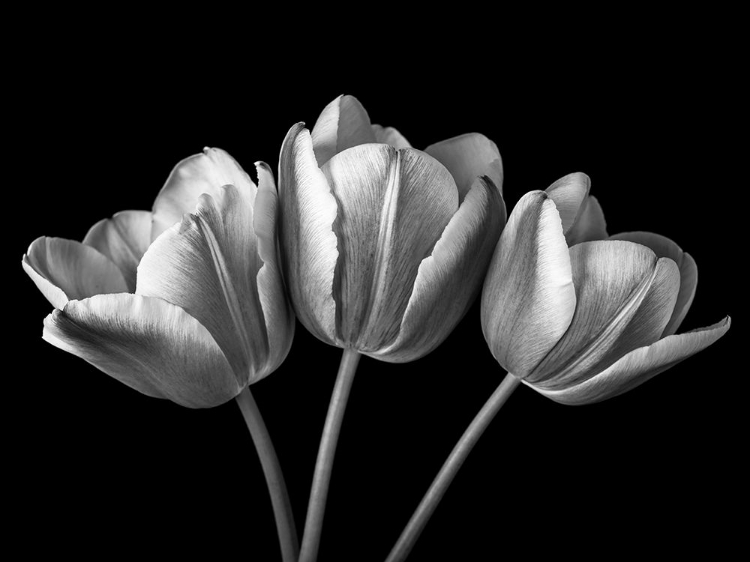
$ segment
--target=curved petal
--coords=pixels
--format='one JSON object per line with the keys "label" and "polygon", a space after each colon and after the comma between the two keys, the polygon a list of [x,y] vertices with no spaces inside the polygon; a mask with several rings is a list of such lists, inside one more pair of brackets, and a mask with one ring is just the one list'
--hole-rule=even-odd
{"label": "curved petal", "polygon": [[686,315],[694,299],[698,278],[697,264],[688,253],[683,252],[679,246],[671,240],[663,236],[647,232],[627,232],[614,235],[609,239],[616,240],[625,240],[648,246],[657,256],[670,258],[677,263],[680,273],[680,289],[672,315],[661,337],[674,334]]}
{"label": "curved petal", "polygon": [[217,148],[205,148],[203,153],[186,158],[176,165],[154,202],[151,240],[155,240],[164,231],[182,220],[183,214],[194,212],[200,195],[204,193],[215,195],[222,186],[229,184],[236,186],[240,191],[247,191],[252,204],[256,190],[256,186],[235,160],[226,152]]}
{"label": "curved petal", "polygon": [[569,250],[577,302],[575,314],[567,332],[528,378],[529,382],[538,383],[548,388],[563,388],[590,377],[608,367],[623,355],[634,349],[658,340],[671,314],[679,289],[679,271],[675,262],[666,258],[659,258],[645,246],[623,241],[600,241],[580,244]]}
{"label": "curved petal", "polygon": [[182,222],[166,231],[154,242],[144,256],[138,269],[137,294],[162,299],[184,309],[208,329],[238,375],[253,382],[265,374],[263,367],[268,357],[267,336],[256,283],[257,276],[262,264],[257,251],[257,242],[252,223],[252,209],[246,193],[231,185],[226,185],[214,196],[201,194],[195,215],[185,215]]}
{"label": "curved petal", "polygon": [[377,124],[373,124],[372,129],[375,136],[375,142],[380,143],[388,144],[397,149],[406,148],[410,148],[411,144],[407,140],[399,131],[392,127],[384,127]]}
{"label": "curved petal", "polygon": [[259,161],[256,165],[258,174],[258,191],[255,204],[253,225],[258,241],[258,253],[263,263],[257,277],[258,292],[268,336],[269,355],[266,368],[270,372],[276,369],[286,357],[291,347],[295,327],[294,316],[288,301],[278,262],[277,230],[278,198],[273,175],[267,164]]}
{"label": "curved petal", "polygon": [[82,358],[121,382],[147,395],[169,399],[187,407],[209,407],[218,405],[236,396],[242,388],[225,357],[205,327],[180,308],[164,301],[128,294],[100,295],[85,300],[68,302],[63,311],[56,310],[45,319],[43,338],[57,347]]}
{"label": "curved petal", "polygon": [[427,154],[410,148],[398,150],[386,144],[368,144],[351,148],[336,155],[322,169],[339,204],[340,213],[334,225],[340,244],[340,257],[334,281],[334,297],[337,303],[337,324],[339,336],[344,343],[364,352],[375,351],[392,342],[397,337],[421,261],[430,254],[446,226],[459,207],[455,183],[447,169]]}
{"label": "curved petal", "polygon": [[376,142],[376,137],[371,125],[369,117],[365,109],[355,97],[348,95],[342,95],[335,99],[324,108],[314,126],[311,134],[314,151],[318,166],[321,167],[336,154],[348,148],[362,144]]}
{"label": "curved petal", "polygon": [[479,177],[438,241],[431,255],[423,260],[419,267],[413,290],[403,317],[398,337],[394,343],[381,351],[369,354],[377,359],[392,362],[406,362],[420,358],[436,348],[450,333],[466,312],[480,291],[490,259],[505,222],[506,212],[502,196],[487,177]]}
{"label": "curved petal", "polygon": [[576,221],[586,199],[590,188],[590,178],[585,174],[577,172],[565,176],[556,181],[545,190],[548,196],[553,200],[560,215],[564,233],[567,234]]}
{"label": "curved petal", "polygon": [[119,268],[105,256],[95,249],[75,241],[60,238],[40,237],[32,242],[22,260],[23,268],[44,295],[55,308],[62,309],[69,300],[86,298],[98,294],[128,292],[128,286]]}
{"label": "curved petal", "polygon": [[576,302],[569,256],[559,215],[552,200],[543,191],[534,191],[526,194],[515,206],[504,229],[494,253],[484,285],[481,304],[481,316],[483,333],[493,355],[504,368],[519,378],[527,376],[564,334],[573,318]]}
{"label": "curved petal", "polygon": [[335,318],[336,310],[333,294],[334,271],[338,257],[337,242],[333,227],[337,214],[337,204],[325,177],[318,167],[313,151],[310,133],[300,123],[290,129],[282,146],[279,165],[279,195],[280,211],[279,236],[284,276],[295,313],[305,327],[324,342],[336,344]]}
{"label": "curved petal", "polygon": [[540,393],[559,403],[571,405],[579,405],[597,402],[613,397],[628,391],[712,344],[726,333],[731,323],[731,318],[727,317],[715,325],[678,335],[670,335],[649,346],[637,348],[624,356],[608,368],[597,375],[579,384],[558,390],[545,389],[525,381],[523,381]]}
{"label": "curved petal", "polygon": [[129,292],[135,292],[137,266],[151,241],[152,213],[147,211],[123,211],[116,214],[110,219],[104,219],[95,224],[88,232],[82,243],[92,247],[106,256],[120,268],[127,283]]}
{"label": "curved petal", "polygon": [[473,185],[478,176],[488,176],[502,195],[503,175],[502,159],[496,144],[485,136],[478,133],[468,133],[433,144],[427,147],[425,151],[447,167],[454,178],[459,191],[459,198],[461,202]]}
{"label": "curved petal", "polygon": [[578,215],[577,219],[570,229],[566,234],[566,240],[569,247],[581,243],[589,241],[602,240],[608,238],[606,227],[606,222],[600,205],[597,199],[593,196],[589,195],[583,202],[583,206]]}

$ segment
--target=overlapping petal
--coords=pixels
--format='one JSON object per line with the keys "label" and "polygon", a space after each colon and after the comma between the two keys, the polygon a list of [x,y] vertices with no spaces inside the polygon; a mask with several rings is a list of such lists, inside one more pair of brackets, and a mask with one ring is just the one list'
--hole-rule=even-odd
{"label": "overlapping petal", "polygon": [[116,214],[110,219],[104,219],[92,226],[83,240],[83,244],[93,247],[106,256],[119,267],[127,283],[129,292],[135,292],[137,267],[143,255],[149,247],[151,240],[152,216],[151,212],[145,211],[123,211]]}
{"label": "overlapping petal", "polygon": [[22,260],[22,266],[43,294],[55,308],[62,309],[69,300],[86,298],[98,294],[128,292],[128,286],[122,272],[111,260],[94,248],[71,240],[49,237],[40,237],[33,241]]}
{"label": "overlapping petal", "polygon": [[582,242],[607,239],[606,225],[601,208],[597,200],[589,195],[591,182],[587,175],[579,172],[567,175],[555,182],[545,190],[555,203],[561,218],[567,243],[569,247]]}
{"label": "overlapping petal", "polygon": [[322,168],[332,192],[337,199],[339,212],[334,227],[339,243],[339,258],[334,281],[334,297],[337,301],[337,326],[340,340],[365,352],[378,350],[392,342],[398,334],[402,317],[407,306],[421,260],[428,256],[458,207],[458,195],[455,183],[449,172],[433,158],[422,152],[412,149],[397,150],[391,146],[382,144],[368,144],[354,147],[339,153]]}
{"label": "overlapping petal", "polygon": [[693,301],[696,291],[698,276],[697,266],[692,257],[671,240],[661,235],[647,232],[625,232],[611,236],[610,240],[625,240],[644,245],[654,251],[657,256],[670,258],[678,265],[680,273],[680,289],[672,316],[664,330],[663,336],[671,335],[675,333],[688,311]]}
{"label": "overlapping petal", "polygon": [[377,142],[376,134],[371,125],[370,118],[362,105],[355,97],[348,95],[343,95],[336,98],[324,108],[314,126],[311,134],[314,151],[318,166],[322,166],[335,155],[344,150],[361,144]]}
{"label": "overlapping petal", "polygon": [[263,371],[263,362],[268,355],[268,340],[257,288],[257,276],[262,264],[257,251],[257,239],[254,233],[252,207],[248,192],[228,184],[212,195],[206,193],[200,196],[195,214],[185,215],[181,223],[164,232],[151,246],[139,265],[137,294],[160,298],[183,308],[208,329],[236,372],[248,377]]}
{"label": "overlapping petal", "polygon": [[399,131],[392,127],[384,127],[377,124],[373,124],[372,129],[375,136],[375,142],[387,144],[392,146],[397,149],[406,148],[410,148],[411,145],[408,141]]}
{"label": "overlapping petal", "polygon": [[482,176],[488,177],[502,194],[503,172],[502,160],[496,144],[480,133],[468,133],[433,144],[424,150],[444,165],[452,173],[458,188],[460,201],[464,198],[474,184],[477,177]]}
{"label": "overlapping petal", "polygon": [[714,325],[678,335],[670,335],[648,346],[639,347],[625,355],[609,367],[593,377],[576,384],[558,389],[550,389],[525,382],[537,391],[555,401],[563,404],[576,405],[594,403],[626,392],[711,345],[726,333],[732,322],[727,318]]}
{"label": "overlapping petal", "polygon": [[325,177],[319,168],[314,154],[311,136],[301,123],[291,128],[282,145],[279,166],[279,191],[281,219],[279,226],[279,236],[284,266],[284,277],[297,316],[309,331],[322,340],[332,344],[336,341],[336,308],[333,296],[334,273],[339,254],[333,223],[337,216],[337,204]]}
{"label": "overlapping petal", "polygon": [[255,195],[256,187],[250,178],[233,158],[223,150],[216,148],[205,148],[203,153],[186,158],[176,165],[154,202],[151,240],[155,240],[161,233],[181,220],[184,214],[193,212],[201,194],[215,195],[222,186],[231,184],[241,191],[248,193],[252,203]]}
{"label": "overlapping petal", "polygon": [[576,305],[576,296],[573,284],[570,261],[559,215],[552,200],[544,192],[536,191],[527,194],[519,200],[509,218],[491,261],[482,293],[482,325],[485,337],[495,358],[511,373],[520,378],[526,377],[555,345],[568,328],[573,317]]}
{"label": "overlapping petal", "polygon": [[243,388],[222,351],[206,328],[182,309],[162,300],[129,294],[99,295],[79,301],[73,300],[67,303],[62,311],[57,309],[45,319],[43,337],[50,343],[87,361],[106,373],[127,385],[149,396],[166,398],[188,407],[210,407],[223,403],[237,395]]}
{"label": "overlapping petal", "polygon": [[570,249],[570,258],[577,303],[575,314],[568,329],[555,346],[527,378],[530,383],[538,383],[546,388],[560,388],[588,378],[608,367],[624,354],[636,348],[658,340],[671,315],[679,288],[679,271],[676,264],[668,258],[659,258],[649,249],[642,245],[621,241],[599,241],[580,244]]}
{"label": "overlapping petal", "polygon": [[429,352],[442,342],[463,316],[480,291],[488,263],[504,225],[506,216],[504,203],[499,191],[487,176],[478,179],[445,229],[430,255],[421,262],[408,305],[404,313],[397,339],[383,350],[370,354],[375,358],[391,362],[405,362],[413,360]]}

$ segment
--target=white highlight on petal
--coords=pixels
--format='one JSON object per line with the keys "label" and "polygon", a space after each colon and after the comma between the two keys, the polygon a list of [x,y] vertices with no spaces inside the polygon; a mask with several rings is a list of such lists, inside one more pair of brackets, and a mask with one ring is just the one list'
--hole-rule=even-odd
{"label": "white highlight on petal", "polygon": [[333,296],[334,272],[339,254],[333,224],[337,216],[338,206],[325,177],[319,168],[314,155],[311,136],[301,122],[290,129],[282,146],[279,167],[279,187],[280,221],[279,236],[285,269],[283,273],[296,315],[309,331],[325,342],[335,344],[336,340],[335,316],[336,308]]}
{"label": "white highlight on petal", "polygon": [[526,194],[515,206],[495,250],[483,288],[481,314],[484,335],[494,356],[504,368],[519,378],[526,377],[555,345],[568,328],[573,317],[576,305],[576,296],[573,284],[570,260],[559,215],[552,200],[544,192],[534,191]]}

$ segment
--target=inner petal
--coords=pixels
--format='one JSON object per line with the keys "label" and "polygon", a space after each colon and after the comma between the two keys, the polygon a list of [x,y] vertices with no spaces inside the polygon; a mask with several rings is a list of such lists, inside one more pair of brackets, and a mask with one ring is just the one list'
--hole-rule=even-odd
{"label": "inner petal", "polygon": [[397,150],[388,145],[370,144],[355,147],[338,154],[322,169],[339,204],[339,214],[333,226],[339,241],[339,256],[334,281],[337,330],[342,341],[364,351],[374,351],[392,342],[397,336],[421,261],[429,255],[444,229],[458,208],[458,193],[455,182],[447,169],[429,155],[413,149]]}
{"label": "inner petal", "polygon": [[549,388],[557,388],[586,378],[607,367],[624,354],[640,346],[652,343],[658,339],[669,318],[679,287],[679,271],[672,260],[660,260],[649,248],[628,242],[600,241],[580,244],[570,249],[572,271],[577,300],[575,315],[567,332],[528,378],[529,382],[543,382]]}

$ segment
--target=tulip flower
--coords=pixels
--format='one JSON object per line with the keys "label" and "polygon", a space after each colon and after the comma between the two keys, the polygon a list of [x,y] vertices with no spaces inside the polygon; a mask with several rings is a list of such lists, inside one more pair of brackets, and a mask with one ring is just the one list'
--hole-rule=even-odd
{"label": "tulip flower", "polygon": [[43,339],[84,359],[111,376],[149,396],[167,398],[187,407],[211,407],[236,397],[244,387],[272,373],[284,359],[290,347],[293,333],[293,317],[286,301],[277,263],[274,233],[277,202],[273,177],[265,165],[258,165],[258,188],[228,154],[215,148],[179,162],[155,202],[153,212],[125,211],[92,226],[82,243],[66,239],[42,237],[32,242],[21,264],[56,310],[45,319]]}
{"label": "tulip flower", "polygon": [[[506,218],[501,192],[502,164],[496,145],[481,134],[462,135],[416,151],[396,128],[373,125],[361,104],[352,96],[341,96],[324,108],[311,133],[301,123],[292,127],[283,144],[279,163],[280,235],[284,272],[293,308],[301,323],[320,340],[345,350],[320,451],[334,445],[349,387],[360,353],[388,362],[408,362],[423,356],[440,344],[460,320],[479,291],[492,252]],[[316,559],[322,513],[309,514],[300,560],[304,562]],[[316,474],[313,496],[317,486],[327,487],[327,475]],[[331,461],[319,456],[319,464]]]}
{"label": "tulip flower", "polygon": [[206,148],[203,153],[187,158],[176,166],[154,203],[153,211],[125,211],[92,226],[82,243],[66,239],[41,237],[32,243],[22,261],[24,269],[56,309],[45,319],[43,337],[51,344],[80,357],[116,379],[149,396],[165,398],[187,407],[213,407],[236,397],[257,448],[269,486],[285,561],[296,561],[297,545],[289,500],[271,441],[253,398],[246,387],[275,371],[290,350],[295,320],[286,299],[277,258],[276,235],[277,197],[273,174],[265,164],[257,163],[258,186],[224,150]]}
{"label": "tulip flower", "polygon": [[654,233],[637,232],[608,236],[603,213],[596,199],[589,195],[590,181],[584,174],[571,174],[555,182],[545,191],[528,192],[514,207],[492,259],[482,293],[481,312],[483,332],[495,359],[509,372],[457,443],[392,550],[386,562],[404,561],[470,451],[502,406],[521,381],[555,401],[566,404],[587,404],[622,394],[716,341],[729,329],[729,317],[715,325],[674,336],[693,300],[698,273],[693,259],[670,240]]}
{"label": "tulip flower", "polygon": [[[657,234],[641,232],[625,233],[606,238],[600,210],[588,214],[587,220],[581,220],[587,208],[588,177],[576,173],[557,182],[547,190],[528,193],[517,203],[497,248],[486,280],[482,300],[482,323],[485,336],[495,358],[508,372],[547,397],[564,404],[587,404],[622,394],[713,343],[729,330],[729,317],[712,326],[674,336],[692,302],[697,282],[697,270],[694,260],[670,240]],[[571,245],[570,239],[591,241]]]}

